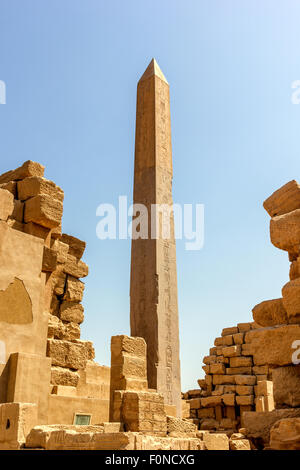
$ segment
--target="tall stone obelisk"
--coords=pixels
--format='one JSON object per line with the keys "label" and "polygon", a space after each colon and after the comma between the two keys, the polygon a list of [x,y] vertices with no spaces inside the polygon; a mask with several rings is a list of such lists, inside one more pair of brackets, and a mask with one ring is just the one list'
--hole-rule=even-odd
{"label": "tall stone obelisk", "polygon": [[[169,85],[154,58],[137,84],[137,94],[135,158],[133,204],[144,204],[148,210],[148,239],[138,238],[132,240],[131,264],[130,308],[131,335],[143,337],[147,344],[147,363],[149,388],[154,388],[164,395],[166,404],[176,406],[177,417],[181,417],[181,392],[179,346],[179,335],[177,289],[176,250],[174,232],[174,216],[171,212],[171,236],[167,238],[159,232],[157,238],[151,238],[151,205],[160,204],[172,205],[172,158]],[[159,225],[161,230],[162,216]]]}

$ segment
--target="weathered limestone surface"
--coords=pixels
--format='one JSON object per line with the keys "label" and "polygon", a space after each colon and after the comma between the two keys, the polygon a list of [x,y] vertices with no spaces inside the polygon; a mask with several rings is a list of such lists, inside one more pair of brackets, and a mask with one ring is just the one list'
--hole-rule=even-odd
{"label": "weathered limestone surface", "polygon": [[246,333],[245,340],[245,347],[243,347],[243,354],[252,355],[254,360],[255,365],[265,365],[265,364],[277,366],[281,366],[290,365],[292,362],[292,355],[294,351],[292,345],[295,340],[299,340],[300,336],[300,324],[295,324],[293,325],[286,325],[275,327],[265,328],[249,331],[251,332]]}
{"label": "weathered limestone surface", "polygon": [[2,403],[0,406],[0,450],[16,450],[25,445],[26,438],[30,431],[38,423],[38,410],[36,404],[28,403]]}
{"label": "weathered limestone surface", "polygon": [[63,202],[64,198],[64,193],[62,189],[58,187],[55,183],[42,177],[36,176],[28,177],[17,183],[18,197],[22,202],[30,198],[37,196],[41,194]]}
{"label": "weathered limestone surface", "polygon": [[279,298],[279,299],[268,300],[264,301],[257,305],[252,309],[253,317],[254,321],[263,327],[268,326],[272,326],[282,324],[287,324],[288,320],[287,313],[284,307],[283,299]]}
{"label": "weathered limestone surface", "polygon": [[273,370],[272,377],[274,389],[274,399],[276,404],[276,408],[291,407],[300,407],[300,365],[291,365],[293,366],[281,367],[277,368]]}
{"label": "weathered limestone surface", "polygon": [[170,438],[146,435],[130,432],[118,432],[115,428],[114,432],[105,432],[105,422],[101,426],[79,426],[73,427],[53,426],[38,426],[33,429],[26,439],[26,448],[42,448],[48,450],[148,450],[205,450],[204,442],[196,438]]}
{"label": "weathered limestone surface", "polygon": [[38,176],[42,177],[44,175],[44,171],[45,167],[39,163],[35,162],[29,160],[29,161],[24,162],[22,166],[14,170],[9,171],[1,175],[0,176],[0,184],[12,182],[16,180],[21,180],[27,177],[34,176]]}
{"label": "weathered limestone surface", "polygon": [[264,201],[263,205],[265,209],[271,217],[273,217],[285,214],[300,208],[300,185],[294,180],[292,180],[273,193],[269,198]]}
{"label": "weathered limestone surface", "polygon": [[300,241],[300,208],[283,215],[272,218],[270,222],[270,233],[271,241],[276,247],[281,249],[295,254],[299,253]]}
{"label": "weathered limestone surface", "polygon": [[174,218],[172,213],[170,219],[170,236],[163,238],[161,230],[162,220],[157,224],[157,239],[149,238],[156,225],[151,223],[151,204],[161,204],[172,205],[172,163],[169,86],[156,62],[152,60],[146,71],[138,83],[134,183],[134,192],[133,199],[135,204],[144,204],[148,210],[148,239],[132,239],[130,305],[131,335],[145,338],[147,345],[147,366],[149,387],[156,389],[164,395],[166,404],[176,405],[177,416],[181,416],[180,385],[179,337],[177,293],[176,251],[174,233]]}
{"label": "weathered limestone surface", "polygon": [[4,189],[0,189],[0,220],[8,221],[7,220],[9,216],[11,216],[14,210],[14,198],[13,196],[8,190]]}
{"label": "weathered limestone surface", "polygon": [[265,446],[269,444],[270,438],[270,431],[273,425],[280,420],[287,418],[300,418],[300,408],[291,409],[287,408],[288,409],[277,409],[267,413],[265,412],[244,412],[242,416],[242,427],[245,428],[247,437],[248,438],[257,440],[257,444],[260,444],[260,446]]}
{"label": "weathered limestone surface", "polygon": [[287,313],[289,323],[300,323],[300,277],[289,282],[283,286],[282,291],[283,299],[283,303]]}
{"label": "weathered limestone surface", "polygon": [[274,424],[270,432],[270,448],[274,450],[300,450],[300,418],[286,418],[288,419],[283,419]]}

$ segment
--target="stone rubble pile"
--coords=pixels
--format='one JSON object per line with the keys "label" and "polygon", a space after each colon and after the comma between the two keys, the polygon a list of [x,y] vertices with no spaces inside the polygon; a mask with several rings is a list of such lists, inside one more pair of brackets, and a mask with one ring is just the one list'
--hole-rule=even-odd
{"label": "stone rubble pile", "polygon": [[[189,391],[183,395],[185,416],[190,416],[200,429],[227,430],[229,434],[242,425],[245,434],[260,448],[285,449],[299,449],[300,377],[300,222],[300,186],[294,179],[275,192],[263,203],[264,207],[271,217],[270,226],[270,238],[274,246],[288,252],[290,264],[289,276],[290,280],[282,287],[282,297],[264,301],[254,307],[252,311],[254,322],[223,329],[221,337],[215,339],[215,345],[208,356],[203,359],[204,364],[205,378],[198,381],[200,389]],[[290,440],[283,434],[289,432],[291,436]]]}

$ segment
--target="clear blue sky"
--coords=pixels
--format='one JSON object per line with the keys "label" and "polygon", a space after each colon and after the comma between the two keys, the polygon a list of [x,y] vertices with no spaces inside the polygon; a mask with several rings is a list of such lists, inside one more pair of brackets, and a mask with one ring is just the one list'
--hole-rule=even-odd
{"label": "clear blue sky", "polygon": [[298,1],[260,0],[151,0],[26,0],[2,0],[0,4],[0,77],[7,85],[7,105],[0,105],[0,138],[1,172],[18,166],[28,158],[46,165],[46,175],[65,190],[63,230],[87,241],[85,260],[90,267],[84,300],[86,319],[82,327],[82,337],[94,341],[97,361],[102,364],[110,364],[110,336],[117,334],[129,334],[129,297],[130,241],[99,241],[96,236],[96,207],[103,202],[116,203],[120,194],[132,197],[136,93],[136,84],[152,57],[156,58],[170,84],[174,172],[174,201],[180,203],[205,203],[205,245],[200,252],[185,251],[183,240],[177,243],[182,375],[182,389],[195,388],[202,373],[202,359],[224,327],[252,320],[251,309],[257,302],[280,296],[282,286],[288,279],[288,255],[276,249],[269,241],[269,218],[262,206],[262,201],[285,182],[300,178],[299,137],[300,105],[291,105],[291,83],[300,78],[299,46],[300,42],[300,6]]}

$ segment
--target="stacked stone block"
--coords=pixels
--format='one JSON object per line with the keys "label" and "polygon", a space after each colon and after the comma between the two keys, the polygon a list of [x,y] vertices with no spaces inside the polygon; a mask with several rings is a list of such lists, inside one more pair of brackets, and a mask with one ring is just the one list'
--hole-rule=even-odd
{"label": "stacked stone block", "polygon": [[[87,385],[84,381],[82,373],[87,366],[96,368],[97,364],[93,363],[94,355],[92,342],[80,340],[80,325],[84,319],[84,310],[81,303],[84,291],[84,284],[81,279],[88,275],[88,267],[81,259],[85,249],[86,243],[70,235],[62,234],[62,223],[64,191],[53,182],[44,177],[44,166],[36,162],[28,161],[18,168],[0,175],[0,220],[4,220],[12,228],[40,238],[44,240],[44,253],[41,269],[45,282],[45,290],[44,311],[49,312],[47,355],[52,359],[50,392],[56,394],[76,394],[76,387],[86,390]],[[92,396],[98,396],[102,385],[99,381],[98,388]]]}
{"label": "stacked stone block", "polygon": [[190,410],[190,416],[201,430],[221,430],[231,432],[237,430],[240,424],[240,417],[243,412],[254,410],[258,399],[258,393],[257,385],[262,381],[266,381],[271,378],[271,369],[268,365],[258,366],[253,362],[253,356],[247,353],[246,336],[248,332],[255,330],[260,326],[254,322],[250,323],[239,323],[236,327],[223,328],[221,336],[215,339],[214,347],[210,349],[210,354],[203,359],[204,364],[203,369],[205,373],[204,379],[198,379],[200,389],[189,391],[183,395],[184,403],[188,403]]}

